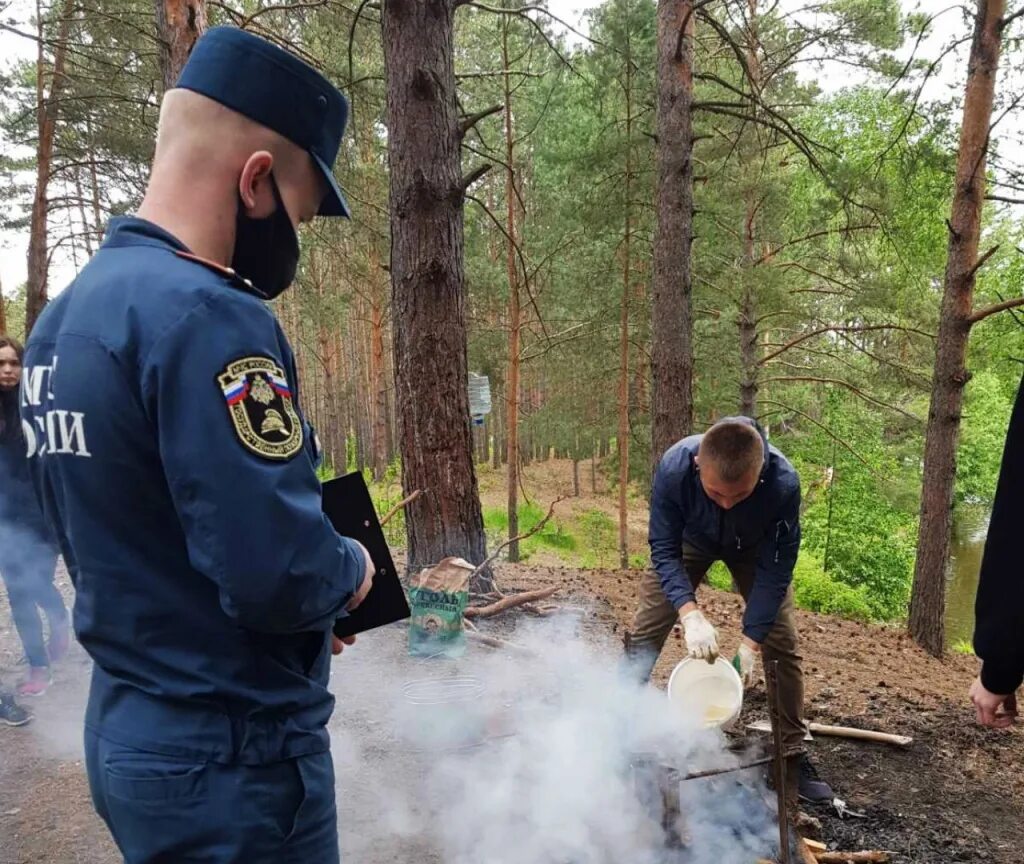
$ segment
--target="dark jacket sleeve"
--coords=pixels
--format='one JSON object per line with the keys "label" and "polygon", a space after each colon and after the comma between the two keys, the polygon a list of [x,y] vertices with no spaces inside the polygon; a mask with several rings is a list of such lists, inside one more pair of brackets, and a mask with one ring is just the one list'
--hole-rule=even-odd
{"label": "dark jacket sleeve", "polygon": [[1024,379],[1022,381],[1010,421],[982,563],[975,609],[976,619],[974,642],[976,652],[983,661],[981,676],[983,685],[991,692],[998,694],[1013,693],[1024,680],[1024,565],[1022,561],[1020,542],[1024,521]]}
{"label": "dark jacket sleeve", "polygon": [[[321,491],[310,447],[302,446],[287,458],[265,459],[244,446],[217,378],[227,365],[246,357],[267,358],[288,374],[292,369],[290,349],[271,314],[250,297],[211,296],[163,336],[150,353],[143,376],[147,409],[156,430],[161,461],[194,567],[217,585],[223,611],[247,630],[275,633],[327,630],[336,619],[345,616],[345,606],[362,579],[365,566],[362,551],[354,541],[338,536],[321,510]],[[296,381],[288,382],[294,394]]]}
{"label": "dark jacket sleeve", "polygon": [[682,540],[685,518],[681,498],[682,480],[676,459],[671,451],[662,460],[655,474],[651,499],[649,525],[649,542],[653,566],[659,577],[664,594],[676,610],[695,599],[695,591],[682,563]]}
{"label": "dark jacket sleeve", "polygon": [[799,519],[801,494],[798,476],[794,473],[788,477],[779,511],[769,528],[770,533],[761,544],[752,589],[746,605],[743,621],[743,634],[755,642],[763,643],[773,626],[786,593],[791,583],[799,549],[801,535]]}

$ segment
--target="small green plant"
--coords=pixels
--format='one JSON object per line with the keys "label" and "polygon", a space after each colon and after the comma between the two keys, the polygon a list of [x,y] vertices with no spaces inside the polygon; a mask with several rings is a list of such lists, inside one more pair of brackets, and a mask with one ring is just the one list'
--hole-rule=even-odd
{"label": "small green plant", "polygon": [[958,639],[951,645],[951,649],[954,653],[972,656],[975,654],[972,641],[968,639]]}
{"label": "small green plant", "polygon": [[718,561],[713,564],[709,570],[707,576],[707,584],[718,590],[727,591],[732,591],[732,577],[724,563]]}

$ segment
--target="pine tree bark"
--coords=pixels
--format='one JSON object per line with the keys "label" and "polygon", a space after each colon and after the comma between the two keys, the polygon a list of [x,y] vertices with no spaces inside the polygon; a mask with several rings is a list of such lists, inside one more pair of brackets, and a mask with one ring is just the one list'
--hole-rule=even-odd
{"label": "pine tree bark", "polygon": [[207,27],[206,0],[155,0],[155,6],[157,33],[160,51],[160,66],[164,91],[174,87],[182,69],[195,43]]}
{"label": "pine tree bark", "polygon": [[618,395],[618,423],[617,446],[619,465],[619,494],[618,498],[619,522],[619,550],[620,568],[627,569],[629,557],[627,498],[629,473],[629,316],[632,279],[631,243],[633,230],[631,201],[632,189],[632,129],[633,125],[632,104],[632,60],[627,43],[627,53],[625,58],[626,138],[624,189],[625,217],[622,249],[623,265],[623,281],[620,314],[620,347]]}
{"label": "pine tree bark", "polygon": [[27,338],[48,299],[49,244],[48,237],[49,182],[51,177],[55,134],[60,96],[65,84],[65,65],[69,30],[74,11],[74,0],[65,0],[61,7],[48,96],[45,91],[47,75],[44,47],[46,43],[42,10],[38,0],[36,4],[38,27],[36,82],[36,109],[37,119],[36,182],[30,218],[30,230],[27,257],[27,269],[25,334]]}
{"label": "pine tree bark", "polygon": [[[762,155],[760,147],[748,142],[743,151],[748,170],[747,187],[744,192],[745,208],[743,230],[743,275],[738,318],[741,369],[740,392],[740,413],[751,418],[756,417],[758,386],[758,350],[757,305],[754,287],[754,272],[756,265],[757,214],[761,204],[753,174],[757,169],[753,163],[761,164]],[[758,0],[747,0],[748,12],[746,39],[746,60],[749,84],[754,94],[759,94],[761,86],[759,29],[758,24]],[[751,122],[747,136],[757,141],[758,128],[755,122]],[[756,122],[757,103],[751,99],[750,112]]]}
{"label": "pine tree bark", "polygon": [[653,255],[651,371],[652,381],[652,462],[656,465],[667,448],[691,431],[693,423],[693,382],[691,245],[693,233],[692,109],[693,95],[693,43],[694,21],[692,0],[658,0],[657,30],[656,215],[657,219]]}
{"label": "pine tree bark", "polygon": [[969,63],[951,217],[949,221],[949,241],[925,446],[918,545],[908,627],[914,640],[932,655],[941,656],[944,650],[945,576],[949,553],[957,451],[964,387],[970,376],[965,365],[970,328],[986,180],[986,160],[1000,49],[1004,0],[979,0]]}
{"label": "pine tree bark", "polygon": [[740,413],[751,418],[756,417],[758,385],[758,338],[756,316],[756,304],[752,282],[755,257],[755,232],[757,204],[753,190],[747,190],[744,226],[744,268],[740,303],[737,322],[739,334],[741,370],[740,391]]}
{"label": "pine tree bark", "polygon": [[396,392],[404,492],[422,489],[424,494],[406,509],[407,565],[412,572],[455,554],[477,564],[486,560],[485,535],[474,466],[469,414],[463,211],[465,185],[460,173],[460,133],[456,107],[453,49],[455,0],[384,0],[382,14],[390,174],[391,268]]}
{"label": "pine tree bark", "polygon": [[519,541],[515,539],[519,534],[518,515],[519,467],[519,414],[521,347],[521,314],[518,273],[515,244],[517,236],[516,215],[516,181],[514,167],[513,118],[508,43],[508,17],[503,15],[501,22],[502,32],[503,92],[505,101],[504,120],[505,152],[505,192],[507,208],[506,266],[509,292],[508,311],[509,338],[508,343],[508,364],[506,390],[507,477],[507,511],[509,543],[507,551],[508,559],[512,563],[520,561]]}

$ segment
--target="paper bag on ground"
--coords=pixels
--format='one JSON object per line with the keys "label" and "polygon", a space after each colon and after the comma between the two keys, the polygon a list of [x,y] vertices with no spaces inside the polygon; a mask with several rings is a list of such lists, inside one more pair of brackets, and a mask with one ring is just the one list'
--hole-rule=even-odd
{"label": "paper bag on ground", "polygon": [[461,558],[448,557],[434,567],[424,569],[410,580],[409,596],[412,608],[409,642],[410,656],[459,656],[465,651],[465,636],[463,626],[463,617],[468,601],[468,583],[475,566]]}

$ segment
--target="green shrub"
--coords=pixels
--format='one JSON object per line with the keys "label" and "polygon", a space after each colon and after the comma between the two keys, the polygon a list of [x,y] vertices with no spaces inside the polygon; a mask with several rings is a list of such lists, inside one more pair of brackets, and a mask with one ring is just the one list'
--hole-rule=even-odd
{"label": "green shrub", "polygon": [[814,555],[804,552],[799,556],[794,573],[794,594],[796,603],[799,607],[821,613],[862,621],[868,621],[876,618],[875,607],[865,586],[851,586],[824,572],[819,561]]}

